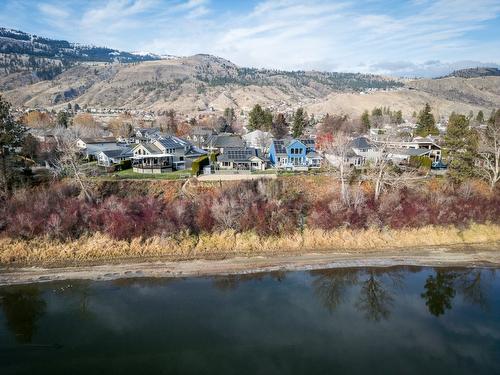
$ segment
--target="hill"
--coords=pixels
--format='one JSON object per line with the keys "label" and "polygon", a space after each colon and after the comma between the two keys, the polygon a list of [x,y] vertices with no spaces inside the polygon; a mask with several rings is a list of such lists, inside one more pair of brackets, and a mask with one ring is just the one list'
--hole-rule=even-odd
{"label": "hill", "polygon": [[19,31],[5,28],[0,28],[0,83],[0,89],[8,89],[20,85],[29,84],[44,80],[50,80],[76,64],[89,61],[106,63],[121,62],[135,62],[156,60],[161,57],[150,54],[137,54],[115,50],[111,48],[81,45],[62,40],[56,40]]}
{"label": "hill", "polygon": [[136,54],[104,48],[80,46],[63,41],[57,41],[7,29],[0,29],[0,92],[16,106],[52,108],[62,108],[70,102],[95,108],[113,108],[163,110],[172,108],[187,115],[209,110],[222,110],[227,107],[233,107],[239,111],[247,111],[257,103],[277,111],[289,111],[303,105],[310,112],[319,114],[341,112],[357,116],[364,110],[379,106],[389,106],[394,109],[402,109],[406,117],[429,102],[438,114],[445,116],[452,111],[464,112],[484,110],[500,107],[500,77],[488,76],[469,78],[453,77],[407,81],[369,74],[308,71],[286,71],[240,67],[223,58],[202,54],[186,57],[175,57],[163,58],[145,53]]}
{"label": "hill", "polygon": [[492,67],[478,67],[474,68],[464,69],[454,71],[445,77],[443,78],[450,77],[469,78],[473,78],[489,76],[500,76],[500,69]]}

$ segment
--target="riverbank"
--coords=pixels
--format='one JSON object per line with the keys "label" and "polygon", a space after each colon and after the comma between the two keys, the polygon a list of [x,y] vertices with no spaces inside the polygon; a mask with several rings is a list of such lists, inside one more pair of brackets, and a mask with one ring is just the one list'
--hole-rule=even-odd
{"label": "riverbank", "polygon": [[307,253],[296,255],[237,257],[227,259],[211,260],[169,261],[157,259],[148,261],[128,260],[127,262],[73,267],[57,267],[53,268],[33,267],[0,267],[0,285],[9,285],[35,283],[68,280],[91,280],[100,281],[127,278],[154,277],[194,277],[280,271],[294,271],[336,268],[366,267],[417,266],[440,267],[500,267],[500,244],[496,243],[468,246],[458,245],[443,247],[416,247],[403,250],[399,249],[365,252],[341,252]]}
{"label": "riverbank", "polygon": [[402,265],[500,265],[500,226],[493,224],[474,224],[466,228],[426,226],[421,228],[394,230],[355,230],[341,229],[329,231],[311,230],[280,237],[262,237],[252,233],[241,233],[226,231],[196,236],[186,234],[165,238],[155,237],[143,240],[119,241],[102,234],[97,234],[68,242],[57,242],[44,238],[29,240],[0,239],[0,283],[18,283],[78,278],[101,279],[127,277],[192,276],[229,273],[271,271],[277,269],[297,270],[302,269],[332,267]]}

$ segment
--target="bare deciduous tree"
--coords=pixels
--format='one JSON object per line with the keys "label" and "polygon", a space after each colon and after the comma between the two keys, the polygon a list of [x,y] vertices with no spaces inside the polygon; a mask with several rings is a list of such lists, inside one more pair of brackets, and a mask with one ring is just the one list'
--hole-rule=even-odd
{"label": "bare deciduous tree", "polygon": [[489,182],[491,191],[495,188],[496,183],[500,180],[500,111],[498,111],[493,121],[488,124],[486,130],[480,134],[480,140],[479,153],[480,161],[478,170],[481,176]]}
{"label": "bare deciduous tree", "polygon": [[57,144],[57,156],[54,162],[54,175],[59,178],[67,177],[72,179],[80,186],[82,195],[89,201],[93,201],[88,179],[82,168],[79,151],[76,142],[77,138],[70,132],[58,132],[61,133],[56,136]]}
{"label": "bare deciduous tree", "polygon": [[386,152],[387,146],[386,142],[378,145],[378,150],[380,155],[369,167],[366,174],[365,179],[373,182],[374,188],[374,200],[377,201],[384,190],[389,187],[396,188],[400,188],[407,185],[412,180],[416,177],[414,171],[405,171],[402,173],[398,173],[393,166],[391,161]]}
{"label": "bare deciduous tree", "polygon": [[348,154],[351,150],[349,137],[344,133],[339,133],[325,146],[326,150],[327,158],[332,165],[336,168],[341,184],[341,198],[343,203],[348,203],[348,188],[347,181],[351,172],[351,169],[348,163]]}

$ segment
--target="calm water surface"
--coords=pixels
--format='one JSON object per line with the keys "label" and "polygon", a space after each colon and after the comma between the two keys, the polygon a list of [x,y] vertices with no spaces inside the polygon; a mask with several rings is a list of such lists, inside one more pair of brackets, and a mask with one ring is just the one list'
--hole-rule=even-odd
{"label": "calm water surface", "polygon": [[382,269],[368,268],[261,274],[228,277],[173,279],[132,279],[107,282],[67,282],[0,288],[0,374],[334,374],[500,374],[500,280],[498,269],[458,269],[405,267]]}

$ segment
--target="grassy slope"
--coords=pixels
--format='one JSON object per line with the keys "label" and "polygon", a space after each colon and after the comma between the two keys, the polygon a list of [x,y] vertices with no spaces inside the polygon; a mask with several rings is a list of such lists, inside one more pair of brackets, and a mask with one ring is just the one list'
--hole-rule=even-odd
{"label": "grassy slope", "polygon": [[228,230],[222,232],[195,236],[183,232],[174,237],[155,237],[144,240],[139,237],[130,241],[113,240],[106,235],[99,233],[68,242],[60,242],[42,238],[27,240],[0,239],[0,264],[40,265],[69,264],[91,262],[103,262],[113,259],[121,260],[141,258],[165,258],[173,260],[187,260],[191,259],[216,258],[220,259],[237,256],[278,255],[288,255],[322,251],[349,252],[366,253],[383,250],[393,250],[402,256],[413,248],[420,247],[481,244],[491,244],[492,250],[497,250],[500,243],[500,226],[492,224],[473,224],[468,228],[442,227],[428,226],[416,229],[390,230],[392,229],[378,230],[374,229],[360,230],[340,229],[328,231],[320,230],[306,230],[302,233],[297,233],[279,237],[261,237],[252,232],[240,233]]}

